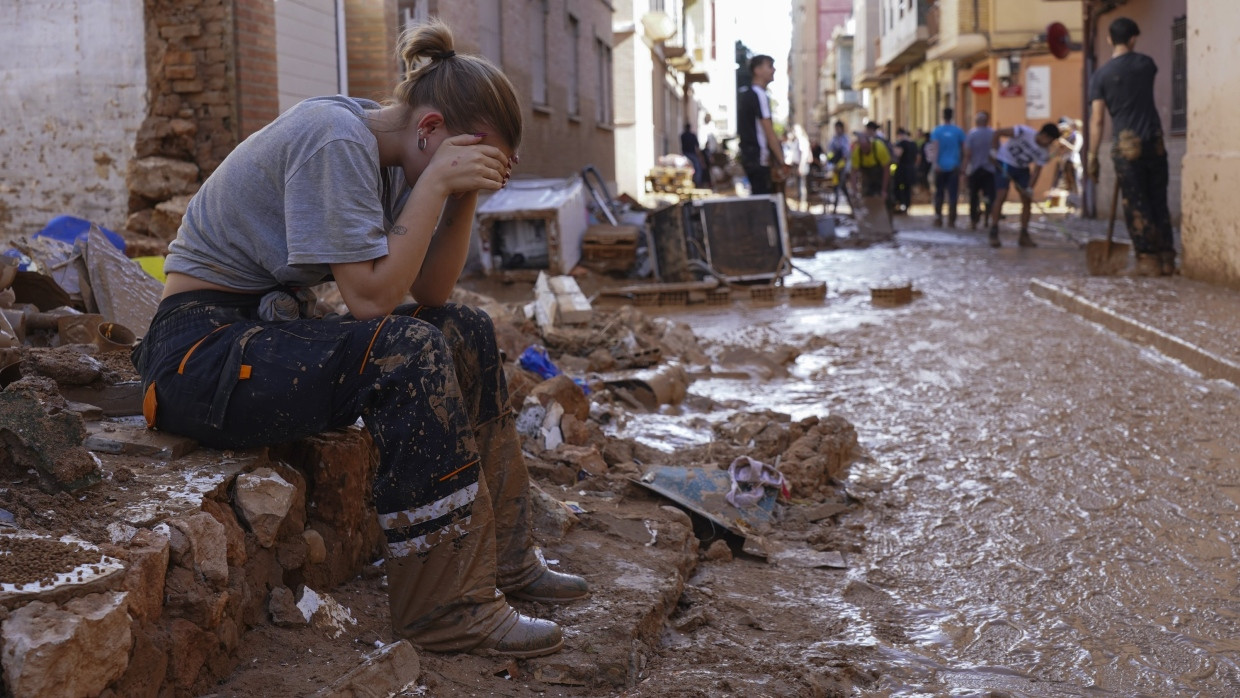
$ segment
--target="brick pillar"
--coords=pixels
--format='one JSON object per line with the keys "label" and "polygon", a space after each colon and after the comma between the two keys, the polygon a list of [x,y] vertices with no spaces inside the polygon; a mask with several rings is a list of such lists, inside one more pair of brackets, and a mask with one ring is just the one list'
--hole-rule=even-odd
{"label": "brick pillar", "polygon": [[345,0],[345,24],[347,40],[347,69],[350,95],[381,101],[389,97],[398,79],[398,61],[394,54],[398,29],[397,0]]}
{"label": "brick pillar", "polygon": [[235,0],[237,100],[239,119],[239,137],[244,139],[270,122],[279,114],[274,0]]}

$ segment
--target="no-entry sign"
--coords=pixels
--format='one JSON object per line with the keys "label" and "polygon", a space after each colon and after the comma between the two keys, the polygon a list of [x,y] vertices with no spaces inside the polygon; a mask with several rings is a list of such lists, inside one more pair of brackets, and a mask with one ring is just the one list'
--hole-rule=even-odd
{"label": "no-entry sign", "polygon": [[977,94],[984,94],[990,91],[990,87],[989,74],[987,69],[979,69],[970,77],[970,89]]}

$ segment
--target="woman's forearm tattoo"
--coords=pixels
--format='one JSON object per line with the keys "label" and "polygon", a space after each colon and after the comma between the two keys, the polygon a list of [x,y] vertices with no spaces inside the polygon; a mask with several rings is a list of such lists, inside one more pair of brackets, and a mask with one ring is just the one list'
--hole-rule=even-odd
{"label": "woman's forearm tattoo", "polygon": [[395,235],[405,235],[407,232],[407,228],[402,225],[395,225],[390,229],[390,234]]}

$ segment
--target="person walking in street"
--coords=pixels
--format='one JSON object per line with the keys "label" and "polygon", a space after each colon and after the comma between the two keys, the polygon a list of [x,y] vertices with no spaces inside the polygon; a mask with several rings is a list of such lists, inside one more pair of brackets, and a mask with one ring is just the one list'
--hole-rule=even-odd
{"label": "person walking in street", "polygon": [[917,180],[917,185],[923,189],[929,198],[931,191],[931,185],[929,177],[932,167],[931,160],[933,159],[927,149],[931,147],[929,133],[923,129],[918,129],[916,137],[914,140],[918,147]]}
{"label": "person walking in street", "polygon": [[891,170],[890,172],[891,154],[881,139],[873,138],[866,132],[858,132],[851,156],[851,170],[854,189],[862,199],[879,196],[886,202],[890,190]]}
{"label": "person walking in street", "polygon": [[[529,481],[493,325],[483,312],[447,301],[465,262],[479,191],[496,191],[506,185],[522,138],[522,108],[507,77],[484,58],[456,53],[448,26],[436,20],[403,33],[397,49],[408,68],[387,106],[341,95],[304,100],[238,145],[194,194],[165,262],[167,281],[160,307],[132,357],[144,390],[143,413],[149,426],[194,439],[214,449],[237,449],[284,443],[363,420],[379,458],[372,493],[387,547],[386,566],[393,632],[427,650],[529,657],[556,652],[564,643],[557,623],[520,615],[506,597],[553,603],[583,598],[589,592],[584,578],[550,571],[531,539]],[[306,288],[333,278],[350,314],[331,318],[315,317]]]}
{"label": "person walking in street", "polygon": [[717,166],[716,162],[717,156],[721,154],[720,145],[715,134],[710,113],[705,113],[704,118],[705,137],[702,143],[702,151],[705,162],[707,186],[713,187],[718,178],[715,172],[715,167],[722,167],[722,163]]}
{"label": "person walking in street", "polygon": [[692,130],[691,124],[686,122],[680,136],[682,154],[691,161],[694,171],[693,181],[696,187],[702,187],[707,178],[707,165],[696,134]]}
{"label": "person walking in street", "polygon": [[934,226],[943,226],[942,206],[946,197],[948,204],[948,227],[954,227],[956,220],[962,150],[965,139],[965,132],[953,123],[954,111],[949,106],[942,111],[943,122],[932,131],[930,138],[936,147],[935,159]]}
{"label": "person walking in street", "polygon": [[1100,171],[1099,154],[1103,140],[1106,113],[1113,120],[1111,157],[1122,193],[1125,220],[1137,259],[1136,270],[1139,275],[1173,275],[1176,269],[1176,253],[1167,196],[1169,171],[1160,118],[1154,100],[1154,81],[1158,66],[1149,56],[1136,52],[1135,47],[1140,31],[1135,21],[1121,16],[1110,24],[1108,40],[1113,47],[1112,59],[1094,73],[1089,84],[1091,141],[1088,161],[1089,177],[1096,182]]}
{"label": "person walking in street", "polygon": [[894,175],[894,193],[897,212],[907,213],[911,205],[913,188],[915,184],[917,175],[916,170],[919,149],[915,142],[910,138],[910,134],[905,128],[898,128],[897,133],[897,140],[894,145],[896,160],[896,167]]}
{"label": "person walking in street", "polygon": [[1082,181],[1083,168],[1081,154],[1083,143],[1083,137],[1077,125],[1079,121],[1065,115],[1058,123],[1062,135],[1058,141],[1060,153],[1056,163],[1055,182],[1053,186],[1060,187],[1065,191],[1068,205],[1073,206],[1077,205]]}
{"label": "person walking in street", "polygon": [[[1038,132],[1022,123],[1010,128],[996,130],[992,138],[991,148],[997,150],[996,199],[992,212],[989,233],[989,242],[992,247],[999,247],[999,216],[1006,201],[1009,186],[1014,185],[1021,199],[1020,229],[1018,243],[1022,247],[1036,247],[1028,231],[1033,195],[1032,188],[1050,157],[1049,149],[1059,138],[1060,132],[1056,124],[1047,122]],[[1008,139],[1000,145],[1000,138]],[[1032,164],[1032,174],[1029,168]]]}
{"label": "person walking in street", "polygon": [[830,172],[828,176],[832,193],[832,214],[837,213],[839,200],[841,193],[851,209],[855,208],[849,191],[847,170],[849,166],[852,147],[849,140],[845,124],[842,120],[837,120],[834,125],[834,135],[828,145],[826,156]]}
{"label": "person walking in street", "polygon": [[781,142],[774,130],[766,87],[773,79],[775,72],[774,59],[767,55],[759,54],[750,60],[749,66],[752,77],[752,84],[742,88],[738,97],[738,132],[741,162],[750,183],[751,194],[763,195],[775,193],[772,172],[781,183],[787,178],[788,168],[784,160]]}
{"label": "person walking in street", "polygon": [[979,111],[975,116],[975,126],[967,135],[964,147],[964,154],[969,202],[970,230],[976,230],[980,219],[984,228],[988,228],[996,195],[995,178],[995,167],[991,153],[994,131],[989,125],[989,114],[985,111]]}

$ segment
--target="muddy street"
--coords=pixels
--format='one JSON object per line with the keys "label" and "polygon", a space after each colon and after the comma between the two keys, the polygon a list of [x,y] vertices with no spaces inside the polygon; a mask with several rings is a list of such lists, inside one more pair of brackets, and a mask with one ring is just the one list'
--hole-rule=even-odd
{"label": "muddy street", "polygon": [[[690,632],[666,631],[662,651],[633,695],[1156,695],[1235,695],[1240,681],[1240,611],[1235,560],[1240,484],[1234,454],[1240,451],[1240,394],[1230,383],[1206,380],[1173,361],[1034,297],[1028,291],[1030,279],[1083,275],[1083,251],[1047,234],[1036,249],[988,249],[981,234],[937,232],[913,218],[895,246],[821,253],[796,265],[831,288],[823,305],[730,308],[681,314],[713,357],[751,363],[764,380],[698,379],[689,392],[747,410],[766,408],[799,417],[835,413],[854,423],[864,454],[852,467],[846,491],[862,503],[837,524],[856,540],[847,570],[791,570],[748,559],[701,563],[681,602],[680,615],[706,614]],[[631,419],[621,432],[669,452],[710,439],[699,413]],[[896,278],[910,279],[922,294],[911,304],[890,309],[871,306],[869,286]],[[1174,293],[1171,280],[1148,280],[1153,294]]]}

